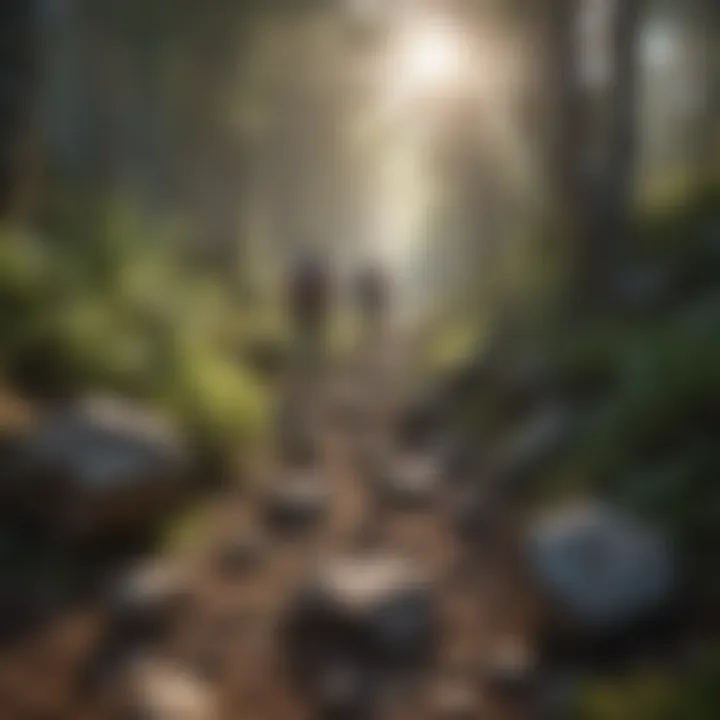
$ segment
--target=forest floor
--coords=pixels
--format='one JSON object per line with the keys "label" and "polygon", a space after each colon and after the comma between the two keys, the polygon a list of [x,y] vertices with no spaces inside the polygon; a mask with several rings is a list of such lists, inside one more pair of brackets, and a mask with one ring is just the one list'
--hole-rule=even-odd
{"label": "forest floor", "polygon": [[[212,699],[213,714],[203,711],[149,715],[166,720],[201,720],[249,718],[256,720],[299,720],[318,716],[312,701],[288,673],[281,627],[290,601],[322,558],[354,552],[369,541],[378,552],[411,558],[430,579],[439,609],[440,643],[431,661],[385,684],[376,715],[391,720],[454,717],[500,719],[530,716],[529,695],[503,693],[487,681],[488,669],[505,647],[535,648],[536,608],[520,559],[518,524],[511,507],[498,508],[486,533],[474,540],[459,536],[452,518],[452,487],[443,488],[442,500],[428,508],[410,510],[387,507],[373,490],[359,458],[364,433],[391,434],[397,410],[388,393],[403,370],[401,365],[381,381],[365,368],[345,367],[325,376],[313,389],[310,404],[319,412],[319,461],[313,471],[326,485],[330,505],[320,521],[302,532],[285,537],[267,530],[264,503],[269,482],[292,482],[292,474],[279,458],[270,457],[259,481],[244,490],[229,488],[212,498],[198,538],[166,560],[183,566],[191,581],[193,600],[191,608],[161,641],[132,653],[133,661],[145,655],[196,678]],[[106,608],[94,596],[46,619],[36,630],[0,647],[0,720],[101,720],[123,716],[127,695],[111,682],[114,691],[90,694],[79,679],[92,667],[99,638],[108,624]],[[216,559],[224,545],[255,533],[263,548],[252,568],[240,573],[226,573]],[[369,426],[332,410],[337,382],[359,386],[363,405],[372,410]]]}

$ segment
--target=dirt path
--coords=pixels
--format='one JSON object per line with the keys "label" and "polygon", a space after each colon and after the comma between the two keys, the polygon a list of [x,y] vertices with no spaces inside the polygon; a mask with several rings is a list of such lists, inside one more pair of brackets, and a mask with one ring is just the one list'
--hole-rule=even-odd
{"label": "dirt path", "polygon": [[[278,626],[288,599],[322,556],[354,549],[368,540],[385,551],[411,557],[432,577],[440,599],[442,634],[437,661],[422,674],[408,680],[407,691],[387,700],[387,718],[437,718],[442,685],[460,685],[474,695],[473,717],[518,718],[526,716],[525,698],[511,701],[487,686],[487,668],[500,647],[510,643],[533,648],[533,608],[520,567],[512,516],[498,518],[481,544],[467,544],[457,537],[447,503],[428,510],[402,511],[381,509],[358,465],[358,428],[344,426],[330,413],[332,419],[324,424],[320,472],[330,491],[330,508],[325,522],[298,538],[273,540],[266,564],[243,581],[226,583],[207,577],[202,584],[208,592],[207,604],[198,615],[198,635],[215,614],[221,627],[223,615],[242,614],[247,626],[237,632],[226,674],[218,681],[224,702],[224,718],[236,718],[239,711],[258,720],[292,720],[312,716],[312,709],[291,688],[283,669],[283,651],[278,641]],[[255,498],[243,498],[232,506],[219,508],[216,527],[232,534],[241,523],[261,524]],[[370,428],[386,425],[388,414],[369,421]],[[371,407],[379,398],[368,398]]]}
{"label": "dirt path", "polygon": [[[447,502],[425,511],[391,511],[378,502],[358,464],[358,438],[363,429],[339,421],[337,412],[324,412],[322,421],[320,463],[317,469],[329,491],[329,509],[324,520],[310,530],[286,538],[265,534],[261,493],[229,493],[213,503],[208,533],[182,561],[192,570],[195,600],[176,631],[151,653],[202,678],[217,698],[220,719],[295,720],[314,717],[313,706],[289,681],[279,629],[289,599],[322,557],[371,542],[385,552],[411,556],[431,577],[440,602],[441,640],[437,659],[427,668],[391,685],[383,702],[381,716],[393,720],[445,717],[522,718],[528,716],[527,697],[498,692],[488,678],[488,667],[503,645],[533,647],[533,609],[520,568],[512,516],[497,517],[482,542],[463,542],[455,531]],[[97,720],[118,716],[113,699],[89,704],[81,694],[70,692],[73,663],[59,651],[53,659],[46,628],[39,639],[38,656],[27,661],[25,677],[19,669],[18,652],[0,654],[0,717],[7,720]],[[216,551],[231,539],[254,529],[262,539],[263,555],[253,570],[229,575],[218,567]],[[78,626],[64,632],[74,641],[73,656],[79,663],[101,621],[96,613],[85,609],[75,619]],[[367,424],[370,430],[389,433],[393,412],[388,396],[377,389],[365,393],[365,405],[381,412]],[[462,693],[464,714],[451,715],[452,701],[442,697]],[[265,482],[283,482],[287,470],[276,462]],[[327,389],[316,392],[315,401],[325,405],[333,393]],[[32,642],[25,642],[22,650],[32,656]],[[62,633],[62,624],[73,620],[66,616],[54,632]]]}

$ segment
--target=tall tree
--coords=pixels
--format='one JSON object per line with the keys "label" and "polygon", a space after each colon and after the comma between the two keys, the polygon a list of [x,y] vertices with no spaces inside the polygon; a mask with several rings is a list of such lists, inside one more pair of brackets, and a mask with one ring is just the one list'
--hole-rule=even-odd
{"label": "tall tree", "polygon": [[694,50],[694,69],[698,77],[698,87],[697,120],[695,129],[695,143],[697,168],[703,180],[714,180],[717,175],[716,165],[720,160],[720,4],[715,0],[694,0],[696,10],[693,36],[697,39]]}
{"label": "tall tree", "polygon": [[[605,122],[598,124],[595,115],[598,103],[582,80],[583,49],[578,34],[578,27],[584,7],[580,0],[545,0],[539,14],[545,57],[545,84],[547,115],[547,166],[552,198],[562,214],[570,251],[575,260],[572,264],[575,285],[581,297],[590,302],[603,298],[608,289],[627,228],[631,208],[636,149],[636,124],[638,89],[638,32],[641,15],[642,0],[617,0],[613,3],[607,37],[610,72],[601,91]],[[594,147],[598,150],[598,158],[590,155]]]}
{"label": "tall tree", "polygon": [[598,258],[602,282],[618,261],[622,241],[627,235],[632,205],[637,149],[637,117],[639,64],[638,39],[643,0],[616,0],[610,26],[611,76],[608,90],[609,120],[604,172],[599,185],[594,191],[599,202],[597,216],[592,221],[590,229],[601,227],[604,237],[595,238],[599,246]]}
{"label": "tall tree", "polygon": [[27,132],[32,108],[32,99],[35,88],[35,69],[34,65],[36,33],[36,4],[30,0],[4,0],[0,5],[0,215],[6,215],[19,199],[18,194],[23,189],[21,180],[23,172],[30,161],[30,139]]}

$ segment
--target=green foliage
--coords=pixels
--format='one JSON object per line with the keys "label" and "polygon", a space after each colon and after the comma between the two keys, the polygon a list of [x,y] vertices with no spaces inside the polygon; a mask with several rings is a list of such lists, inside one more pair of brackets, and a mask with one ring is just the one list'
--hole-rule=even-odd
{"label": "green foliage", "polygon": [[187,338],[176,349],[175,362],[169,373],[166,389],[169,407],[181,417],[187,418],[191,428],[199,439],[208,444],[221,447],[239,447],[242,441],[255,439],[267,420],[265,398],[256,380],[231,360],[213,348]]}
{"label": "green foliage", "polygon": [[479,327],[480,323],[477,318],[461,317],[454,319],[445,317],[437,323],[437,327],[428,332],[422,355],[424,363],[427,367],[427,372],[431,377],[449,371],[461,364],[463,360],[476,348],[480,345],[482,337]]}
{"label": "green foliage", "polygon": [[642,312],[614,311],[587,318],[572,331],[546,341],[545,352],[550,359],[557,384],[583,407],[583,420],[576,444],[542,482],[552,484],[554,475],[571,473],[636,510],[668,526],[692,547],[717,536],[720,525],[720,492],[713,481],[720,469],[720,456],[715,439],[720,403],[720,292],[720,266],[718,262],[720,195],[704,188],[673,205],[659,205],[639,219],[635,238],[638,257],[668,280],[663,291]]}
{"label": "green foliage", "polygon": [[53,237],[34,237],[15,229],[5,229],[0,246],[0,317],[2,329],[0,368],[5,375],[29,391],[39,395],[96,390],[116,391],[151,402],[171,412],[202,443],[222,453],[231,453],[263,429],[265,398],[259,383],[235,357],[244,336],[231,302],[216,278],[197,270],[181,257],[182,239],[175,228],[147,221],[130,206],[117,205],[88,210],[86,216],[55,218]]}
{"label": "green foliage", "polygon": [[[720,488],[715,481],[720,470],[720,452],[715,433],[720,419],[720,262],[720,194],[704,189],[673,205],[657,206],[638,220],[633,255],[640,268],[651,268],[651,276],[662,280],[641,303],[606,307],[603,312],[575,317],[572,326],[562,321],[528,346],[505,347],[463,399],[473,412],[464,411],[475,433],[490,450],[503,447],[533,414],[549,397],[566,399],[577,413],[570,443],[547,462],[533,464],[522,483],[531,499],[585,491],[598,491],[669,528],[685,548],[694,550],[720,542]],[[523,397],[522,373],[515,379],[512,368],[537,365],[540,376],[540,400]],[[517,412],[511,411],[517,397]]]}
{"label": "green foliage", "polygon": [[573,717],[579,720],[687,720],[712,720],[717,717],[717,710],[720,705],[720,658],[716,653],[695,664],[678,675],[660,671],[636,672],[621,679],[589,682],[582,693]]}
{"label": "green foliage", "polygon": [[[589,450],[599,471],[605,473],[618,469],[628,458],[628,454],[652,454],[661,449],[667,449],[674,440],[683,441],[691,430],[708,418],[720,397],[720,340],[711,327],[701,322],[694,322],[693,312],[646,325],[637,324],[605,334],[605,344],[599,341],[593,360],[596,365],[594,371],[614,380],[595,407],[589,433],[592,437],[593,448]],[[604,336],[600,330],[598,340]]]}

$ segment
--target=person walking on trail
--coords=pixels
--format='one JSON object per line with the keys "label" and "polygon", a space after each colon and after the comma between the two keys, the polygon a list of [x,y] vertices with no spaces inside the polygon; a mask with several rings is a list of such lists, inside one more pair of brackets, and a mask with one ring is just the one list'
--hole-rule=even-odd
{"label": "person walking on trail", "polygon": [[326,261],[319,254],[308,252],[299,257],[293,269],[290,281],[290,294],[289,303],[298,359],[303,368],[312,370],[317,369],[321,362],[325,345],[331,291],[329,272]]}
{"label": "person walking on trail", "polygon": [[367,264],[359,273],[357,277],[356,292],[357,303],[362,319],[366,339],[373,339],[381,329],[386,318],[389,295],[388,281],[382,269],[377,264]]}

